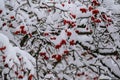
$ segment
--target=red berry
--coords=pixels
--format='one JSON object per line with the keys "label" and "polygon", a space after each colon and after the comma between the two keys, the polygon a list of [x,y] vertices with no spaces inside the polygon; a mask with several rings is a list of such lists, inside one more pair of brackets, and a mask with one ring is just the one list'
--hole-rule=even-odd
{"label": "red berry", "polygon": [[67,32],[67,29],[65,29],[65,32]]}
{"label": "red berry", "polygon": [[31,73],[28,78],[28,80],[32,80],[33,76]]}
{"label": "red berry", "polygon": [[23,79],[23,76],[21,75],[18,76],[19,79]]}
{"label": "red berry", "polygon": [[2,48],[0,48],[0,51],[2,51]]}
{"label": "red berry", "polygon": [[56,59],[57,61],[61,61],[62,57],[62,56],[58,54],[54,54],[53,56],[52,54],[52,58]]}
{"label": "red berry", "polygon": [[91,34],[93,31],[94,30],[90,30]]}
{"label": "red berry", "polygon": [[74,27],[77,25],[74,23],[72,23],[71,26]]}
{"label": "red berry", "polygon": [[77,16],[71,13],[70,14],[73,18],[77,18],[75,17]]}
{"label": "red berry", "polygon": [[16,34],[16,35],[20,33],[20,31],[17,31],[13,33]]}
{"label": "red berry", "polygon": [[66,44],[66,40],[62,39],[60,43],[60,45],[65,45]]}
{"label": "red berry", "polygon": [[81,75],[84,75],[86,73],[82,72]]}
{"label": "red berry", "polygon": [[79,30],[74,31],[77,33],[79,33]]}
{"label": "red berry", "polygon": [[25,70],[23,69],[20,70],[23,72],[25,72]]}
{"label": "red berry", "polygon": [[40,56],[46,56],[46,53],[44,52],[40,52]]}
{"label": "red berry", "polygon": [[73,34],[71,32],[67,32],[67,36],[71,36]]}
{"label": "red berry", "polygon": [[70,53],[68,52],[70,51],[66,50],[65,49],[64,54],[68,55]]}
{"label": "red berry", "polygon": [[52,58],[55,58],[56,56],[56,54],[52,55]]}
{"label": "red berry", "polygon": [[112,19],[108,18],[107,20],[108,22],[112,22]]}
{"label": "red berry", "polygon": [[63,80],[61,78],[57,78],[57,80]]}
{"label": "red berry", "polygon": [[8,66],[7,62],[4,66],[4,67],[8,67]]}
{"label": "red berry", "polygon": [[86,27],[86,30],[88,30],[88,27]]}
{"label": "red berry", "polygon": [[94,77],[93,80],[98,80],[98,77]]}
{"label": "red berry", "polygon": [[45,31],[44,36],[48,36],[50,34],[46,32]]}
{"label": "red berry", "polygon": [[3,12],[0,8],[0,14]]}
{"label": "red berry", "polygon": [[101,23],[101,20],[99,19],[95,19],[94,22],[97,23]]}
{"label": "red berry", "polygon": [[56,49],[58,49],[62,46],[58,44],[58,45],[55,46]]}
{"label": "red berry", "polygon": [[58,61],[61,61],[62,57],[61,55],[56,55],[55,59]]}
{"label": "red berry", "polygon": [[27,34],[27,31],[22,30],[21,33],[26,34]]}
{"label": "red berry", "polygon": [[67,20],[68,25],[69,24],[72,24],[72,22]]}
{"label": "red berry", "polygon": [[64,4],[60,4],[64,7],[66,5]]}
{"label": "red berry", "polygon": [[44,59],[47,60],[50,58],[46,56],[45,57],[44,55]]}
{"label": "red berry", "polygon": [[14,19],[14,16],[10,16],[10,19]]}
{"label": "red berry", "polygon": [[77,73],[76,76],[80,77],[82,75],[79,73]]}
{"label": "red berry", "polygon": [[2,61],[5,62],[5,59]]}
{"label": "red berry", "polygon": [[1,48],[0,47],[0,51],[7,49],[6,48],[6,46],[5,46]]}
{"label": "red berry", "polygon": [[75,45],[75,44],[74,40],[72,40],[68,43],[70,43],[70,45]]}
{"label": "red berry", "polygon": [[2,59],[5,60],[6,58],[6,56],[2,56]]}
{"label": "red berry", "polygon": [[56,40],[56,37],[53,37],[53,40]]}
{"label": "red berry", "polygon": [[105,20],[107,20],[107,16],[104,14],[102,14],[102,18]]}
{"label": "red berry", "polygon": [[6,46],[5,46],[1,49],[5,50],[6,48]]}
{"label": "red berry", "polygon": [[19,61],[23,60],[21,59],[23,58],[19,58]]}
{"label": "red berry", "polygon": [[2,26],[5,26],[6,24],[7,23],[3,23]]}
{"label": "red berry", "polygon": [[68,24],[67,23],[67,21],[65,20],[63,20],[64,25]]}
{"label": "red berry", "polygon": [[97,1],[95,0],[94,0],[92,2],[93,6],[97,6],[101,4]]}
{"label": "red berry", "polygon": [[118,60],[119,58],[118,54],[117,56],[116,54],[115,59]]}
{"label": "red berry", "polygon": [[15,71],[15,74],[18,75],[18,73],[19,72]]}
{"label": "red berry", "polygon": [[91,5],[89,8],[89,11],[93,10],[93,7]]}
{"label": "red berry", "polygon": [[56,40],[56,37],[51,37],[50,39],[52,40]]}
{"label": "red berry", "polygon": [[24,29],[26,27],[24,26],[20,26],[20,29]]}
{"label": "red berry", "polygon": [[93,22],[95,19],[95,17],[92,16],[91,19]]}
{"label": "red berry", "polygon": [[48,12],[51,12],[51,9],[49,9]]}
{"label": "red berry", "polygon": [[80,10],[82,13],[86,13],[87,11],[88,10],[84,8],[80,8]]}
{"label": "red berry", "polygon": [[92,14],[98,14],[99,12],[99,10],[95,9],[92,11]]}
{"label": "red berry", "polygon": [[9,27],[13,27],[13,24],[9,24]]}

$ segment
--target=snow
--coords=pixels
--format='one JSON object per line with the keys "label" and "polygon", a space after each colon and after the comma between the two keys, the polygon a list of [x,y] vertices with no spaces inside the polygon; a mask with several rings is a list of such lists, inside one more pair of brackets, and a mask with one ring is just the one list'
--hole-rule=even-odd
{"label": "snow", "polygon": [[[26,70],[29,69],[31,74],[35,74],[35,69],[34,68],[36,64],[36,62],[34,58],[28,53],[27,52],[22,50],[17,47],[13,47],[11,43],[10,44],[9,40],[4,34],[0,33],[0,43],[3,45],[1,46],[0,47],[5,46],[6,46],[6,48],[3,52],[5,53],[7,57],[6,56],[5,64],[9,64],[8,65],[11,69],[13,67],[13,70],[17,69],[15,68],[18,67],[22,66],[21,65],[21,63],[19,59],[18,60],[18,56],[22,57],[23,58],[23,62],[26,62],[24,64],[26,65],[23,66]],[[15,67],[12,66],[16,66],[13,64],[17,64],[18,65]]]}
{"label": "snow", "polygon": [[103,2],[106,6],[108,9],[112,10],[112,13],[115,14],[119,14],[120,12],[120,5],[114,5],[115,1],[113,0],[104,0],[104,2]]}
{"label": "snow", "polygon": [[108,10],[102,6],[101,6],[96,9],[100,10],[101,12],[105,12],[105,14]]}
{"label": "snow", "polygon": [[47,74],[45,77],[45,79],[50,79],[48,78],[55,79],[54,75],[52,74]]}
{"label": "snow", "polygon": [[119,14],[120,12],[120,5],[113,5],[111,9],[112,9],[114,15],[115,14]]}
{"label": "snow", "polygon": [[[119,67],[119,59],[115,59],[119,56],[112,53],[119,52],[120,45],[119,26],[114,25],[118,23],[119,19],[120,18],[113,15],[118,14],[120,13],[120,6],[119,4],[115,5],[115,1],[113,0],[97,0],[102,4],[99,6],[94,6],[94,8],[99,10],[100,13],[94,15],[91,13],[93,12],[88,10],[88,7],[92,5],[90,4],[92,3],[87,0],[33,0],[19,0],[15,1],[11,0],[1,0],[0,3],[1,4],[0,9],[4,10],[2,14],[0,14],[0,48],[4,47],[5,45],[6,49],[4,50],[0,50],[0,62],[1,60],[0,66],[4,67],[2,74],[3,74],[9,71],[9,69],[3,66],[7,63],[9,68],[12,68],[10,75],[15,76],[14,72],[17,71],[21,74],[23,75],[24,71],[26,71],[24,78],[20,80],[27,80],[28,75],[26,74],[34,74],[37,79],[36,75],[37,73],[40,79],[41,80],[45,80],[50,78],[53,80],[57,80],[58,78],[62,79],[73,80],[84,80],[88,79],[92,80],[95,77],[99,77],[99,79],[111,79],[111,77],[115,77],[111,72],[112,71],[114,73],[119,76],[120,72]],[[27,34],[21,34],[15,35],[14,32],[20,30],[21,25],[25,25],[25,31],[27,31]],[[105,14],[108,18],[113,20],[113,22],[105,21],[101,19],[101,12],[104,12]],[[62,56],[62,60],[58,61],[52,58],[53,53],[54,54],[58,54]],[[92,17],[90,16],[94,16],[96,19],[100,19],[101,21],[100,23],[96,23],[90,19]],[[62,45],[61,44],[59,50],[54,47],[59,44],[63,40],[67,41],[66,42],[66,43]],[[41,52],[45,52],[47,57],[49,58],[48,60],[44,59],[45,56],[40,56],[39,53]],[[26,35],[27,37],[25,41],[24,46],[20,46],[21,41]],[[6,7],[6,5],[10,5],[14,9],[11,11]],[[85,8],[88,12],[84,12],[80,11],[80,8]],[[6,56],[5,62],[2,62],[2,59],[3,55]],[[9,16],[15,16],[15,20],[11,20]],[[9,23],[13,23],[13,27],[8,27]],[[81,73],[84,72],[84,74],[79,76],[76,75],[77,73]],[[38,64],[38,70],[36,70],[36,60]],[[75,23],[76,26],[71,26],[71,22]],[[107,67],[103,65],[100,61],[100,60],[105,63]],[[73,39],[74,41],[73,45],[69,44]],[[63,20],[67,20],[69,22],[65,24]],[[75,18],[70,15],[70,14],[74,14],[76,16]],[[69,37],[66,32],[70,32],[71,34]],[[43,35],[44,33],[48,33],[47,37]],[[66,50],[68,50],[68,54],[63,53]],[[82,24],[87,25],[84,27],[78,27],[82,25],[84,25]],[[8,23],[4,26],[3,27],[3,22]],[[54,41],[50,38],[55,37]],[[33,34],[31,35],[33,36],[29,36],[29,33]],[[37,61],[34,57],[38,57]],[[114,57],[113,58],[113,59],[109,57],[110,56]],[[69,4],[68,1],[72,1]],[[111,55],[107,55],[108,53],[110,54],[111,52]],[[25,69],[22,72],[21,69]],[[110,72],[109,68],[112,70]],[[10,14],[6,14],[6,12],[8,13]],[[78,32],[75,31],[78,30]],[[35,72],[38,71],[38,73]],[[106,74],[108,75],[103,75]],[[87,2],[88,1],[88,5]]]}
{"label": "snow", "polygon": [[80,25],[84,25],[82,24],[86,25],[86,24],[88,20],[89,19],[82,19],[79,24]]}
{"label": "snow", "polygon": [[[120,74],[120,72],[119,68],[115,62],[114,59],[110,58],[109,60],[105,58],[104,61],[104,63],[112,70],[110,71],[116,73],[114,74]],[[109,62],[110,62],[110,63],[109,64]],[[119,65],[119,64],[118,63],[118,65]],[[118,76],[120,77],[119,75]]]}
{"label": "snow", "polygon": [[110,77],[103,75],[102,75],[98,78],[101,79],[112,79]]}
{"label": "snow", "polygon": [[5,5],[3,4],[5,4],[3,0],[0,0],[0,2],[2,5],[1,4],[0,9],[4,9],[5,7]]}

